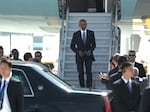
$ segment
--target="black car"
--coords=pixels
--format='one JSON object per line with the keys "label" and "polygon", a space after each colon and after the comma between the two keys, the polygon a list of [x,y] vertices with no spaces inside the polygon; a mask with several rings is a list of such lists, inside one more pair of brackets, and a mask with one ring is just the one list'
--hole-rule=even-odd
{"label": "black car", "polygon": [[14,77],[22,82],[24,90],[24,97],[25,105],[24,112],[111,112],[108,97],[108,93],[107,91],[93,90],[89,91],[88,89],[78,89],[73,87],[62,80],[57,76],[51,73],[44,65],[31,62],[15,62],[14,60],[13,64],[12,69],[13,78]]}

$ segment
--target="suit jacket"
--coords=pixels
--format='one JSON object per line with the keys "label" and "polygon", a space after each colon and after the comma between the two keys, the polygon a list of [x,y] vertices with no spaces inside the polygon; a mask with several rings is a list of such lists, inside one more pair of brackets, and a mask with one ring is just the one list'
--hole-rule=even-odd
{"label": "suit jacket", "polygon": [[143,65],[137,62],[136,61],[134,66],[138,68],[139,70],[139,77],[146,77],[146,73],[144,69]]}
{"label": "suit jacket", "polygon": [[[13,78],[11,78],[8,85],[7,90],[8,97],[10,105],[12,112],[23,112],[24,108],[24,103],[23,88],[21,82],[20,82],[17,80]],[[1,82],[0,84],[1,86]]]}
{"label": "suit jacket", "polygon": [[102,79],[101,82],[104,83],[105,83],[107,89],[112,90],[112,86],[113,82],[121,78],[121,76],[122,72],[120,75],[120,72],[118,76],[118,73],[119,69],[120,68],[116,67],[115,68],[111,70],[108,72],[109,78],[109,80],[105,79]]}
{"label": "suit jacket", "polygon": [[141,102],[139,112],[150,112],[150,87],[147,87],[144,91],[143,93]]}
{"label": "suit jacket", "polygon": [[81,31],[79,30],[73,34],[73,37],[71,42],[71,46],[70,46],[72,50],[76,53],[76,62],[79,62],[77,61],[81,59],[84,57],[80,57],[79,54],[79,50],[81,50],[83,52],[90,50],[91,50],[91,55],[89,56],[85,56],[84,58],[90,59],[94,61],[95,59],[93,53],[94,48],[95,50],[96,45],[95,40],[95,36],[93,31],[89,30],[87,30],[86,37],[86,42],[84,47],[84,45],[81,34]]}
{"label": "suit jacket", "polygon": [[136,81],[132,80],[131,86],[132,84],[132,93],[130,93],[127,86],[123,80],[122,78],[118,80],[113,84],[113,108],[114,112],[138,112],[138,108],[140,103],[140,87],[138,83]]}
{"label": "suit jacket", "polygon": [[118,72],[119,71],[119,67],[118,66],[109,71],[108,75],[111,76],[113,74]]}
{"label": "suit jacket", "polygon": [[109,76],[109,79],[106,85],[107,89],[112,90],[113,86],[113,83],[121,78],[122,74],[122,72],[120,71],[117,72]]}

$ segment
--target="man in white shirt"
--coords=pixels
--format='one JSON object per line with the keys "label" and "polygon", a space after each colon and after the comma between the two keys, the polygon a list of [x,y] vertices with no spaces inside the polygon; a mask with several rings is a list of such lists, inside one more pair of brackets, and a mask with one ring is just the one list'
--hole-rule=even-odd
{"label": "man in white shirt", "polygon": [[1,58],[0,67],[0,73],[2,77],[2,80],[0,82],[0,87],[1,85],[0,92],[0,104],[1,102],[0,108],[0,112],[23,112],[24,107],[24,103],[23,90],[22,83],[19,81],[13,78],[12,77],[11,67],[12,65],[9,59],[5,58],[3,58],[2,60]]}

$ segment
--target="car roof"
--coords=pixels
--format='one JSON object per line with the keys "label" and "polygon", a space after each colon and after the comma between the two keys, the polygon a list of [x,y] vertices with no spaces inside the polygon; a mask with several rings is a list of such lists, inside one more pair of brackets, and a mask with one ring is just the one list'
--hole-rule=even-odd
{"label": "car roof", "polygon": [[34,62],[26,61],[25,61],[11,60],[12,64],[13,65],[17,65],[26,66],[34,68],[36,68],[46,71],[44,70],[48,70],[48,68],[44,65],[41,63]]}

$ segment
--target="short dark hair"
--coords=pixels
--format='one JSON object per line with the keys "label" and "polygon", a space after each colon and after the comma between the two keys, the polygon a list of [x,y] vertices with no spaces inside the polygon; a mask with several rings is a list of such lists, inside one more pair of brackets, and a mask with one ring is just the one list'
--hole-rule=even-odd
{"label": "short dark hair", "polygon": [[1,59],[0,64],[0,65],[4,63],[8,65],[10,69],[12,66],[12,64],[10,59],[5,57]]}
{"label": "short dark hair", "polygon": [[29,52],[28,52],[24,54],[24,60],[27,61],[28,61],[29,58],[32,58],[32,54]]}
{"label": "short dark hair", "polygon": [[1,49],[3,50],[3,47],[1,45],[0,48]]}
{"label": "short dark hair", "polygon": [[83,22],[87,23],[85,19],[80,19],[79,21],[79,25],[82,21]]}
{"label": "short dark hair", "polygon": [[126,68],[131,67],[129,66],[133,66],[132,63],[128,62],[126,62],[122,64],[121,69],[122,72],[125,72]]}
{"label": "short dark hair", "polygon": [[118,60],[118,66],[120,66],[124,63],[128,61],[127,57],[125,56],[120,56]]}
{"label": "short dark hair", "polygon": [[127,52],[131,52],[136,54],[136,51],[134,50],[130,50]]}
{"label": "short dark hair", "polygon": [[39,55],[40,53],[42,57],[42,53],[40,51],[36,51],[34,54],[36,55],[38,53]]}

